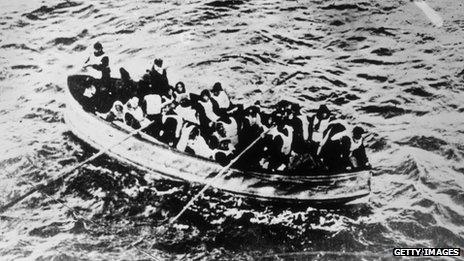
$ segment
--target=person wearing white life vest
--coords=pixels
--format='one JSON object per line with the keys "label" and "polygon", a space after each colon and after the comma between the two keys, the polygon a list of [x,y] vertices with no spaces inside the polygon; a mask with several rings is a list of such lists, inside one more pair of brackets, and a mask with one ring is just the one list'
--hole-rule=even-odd
{"label": "person wearing white life vest", "polygon": [[139,105],[139,100],[137,97],[133,97],[125,104],[124,109],[124,119],[126,124],[131,127],[135,129],[139,128],[144,125],[147,124],[147,120],[144,117],[143,111]]}
{"label": "person wearing white life vest", "polygon": [[100,42],[96,42],[93,46],[92,50],[89,51],[89,54],[87,58],[84,62],[83,68],[83,72],[97,79],[100,78],[101,74],[94,70],[87,70],[87,67],[91,67],[91,65],[101,64],[102,60],[102,58],[106,56],[105,52],[103,51],[103,47],[101,43]]}
{"label": "person wearing white life vest", "polygon": [[220,142],[217,148],[212,150],[213,152],[213,156],[214,160],[222,165],[226,165],[233,159],[235,148],[231,145],[230,140],[224,140]]}
{"label": "person wearing white life vest", "polygon": [[173,88],[173,92],[172,94],[173,98],[176,102],[180,102],[181,100],[185,98],[188,99],[189,97],[189,96],[186,92],[185,84],[181,81],[178,81]]}
{"label": "person wearing white life vest", "polygon": [[178,116],[173,114],[168,113],[162,116],[161,124],[161,127],[158,135],[157,135],[159,140],[171,146],[174,146],[179,140],[181,136],[181,131],[183,126],[183,122],[182,118]]}
{"label": "person wearing white life vest", "polygon": [[351,170],[350,155],[350,150],[351,140],[346,127],[347,126],[344,122],[340,120],[336,120],[331,122],[328,127],[324,134],[323,140],[321,142],[317,153],[320,157],[322,161],[324,166],[330,171],[336,172],[338,171]]}
{"label": "person wearing white life vest", "polygon": [[102,113],[96,112],[97,115],[103,118],[108,121],[119,121],[124,122],[124,106],[122,102],[118,100],[114,102],[112,107],[110,111],[107,113]]}
{"label": "person wearing white life vest", "polygon": [[233,117],[227,116],[223,116],[218,120],[217,129],[223,134],[223,138],[219,140],[230,140],[230,142],[232,146],[236,146],[238,143],[238,126],[237,122]]}
{"label": "person wearing white life vest", "polygon": [[210,92],[207,90],[203,90],[200,95],[200,98],[198,102],[202,110],[201,114],[207,118],[210,121],[216,123],[219,118],[219,117],[214,111],[213,106],[214,106],[212,102],[211,101]]}
{"label": "person wearing white life vest", "polygon": [[311,116],[310,129],[310,139],[314,142],[319,143],[322,141],[323,137],[323,133],[327,128],[330,123],[333,119],[329,116],[331,116],[331,112],[329,110],[326,105],[321,105],[314,116],[312,118]]}
{"label": "person wearing white life vest", "polygon": [[230,108],[232,104],[231,105],[230,99],[227,93],[223,90],[222,85],[218,82],[216,82],[213,87],[211,91],[211,99],[213,103],[215,103],[217,109],[216,113],[218,114],[222,114],[226,112]]}
{"label": "person wearing white life vest", "polygon": [[181,136],[178,143],[176,147],[179,150],[189,152],[195,155],[200,156],[211,159],[213,158],[214,154],[213,150],[209,147],[206,141],[202,136],[198,127],[189,123],[184,125],[182,131]]}
{"label": "person wearing white life vest", "polygon": [[174,112],[185,120],[196,124],[200,124],[200,122],[198,116],[198,112],[191,106],[191,102],[188,98],[184,97],[186,98],[181,99],[178,106],[175,108]]}
{"label": "person wearing white life vest", "polygon": [[288,164],[289,160],[292,150],[292,143],[294,131],[292,127],[286,124],[281,112],[275,111],[272,116],[272,120],[276,126],[268,132],[266,140],[268,145],[264,149],[268,157],[268,162],[267,167],[272,171],[281,171],[285,170]]}

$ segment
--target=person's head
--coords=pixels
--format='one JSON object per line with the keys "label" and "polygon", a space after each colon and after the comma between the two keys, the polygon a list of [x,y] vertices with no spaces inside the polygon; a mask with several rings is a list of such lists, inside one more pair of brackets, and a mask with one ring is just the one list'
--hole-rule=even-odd
{"label": "person's head", "polygon": [[109,64],[109,58],[106,56],[104,56],[101,61],[103,66],[107,67]]}
{"label": "person's head", "polygon": [[154,62],[155,65],[159,67],[162,67],[163,63],[163,60],[161,59],[155,59]]}
{"label": "person's head", "polygon": [[137,108],[139,104],[139,99],[136,97],[132,97],[134,98],[131,98],[128,104],[130,108]]}
{"label": "person's head", "polygon": [[123,105],[121,101],[118,100],[114,102],[113,107],[115,111],[121,113],[123,110]]}
{"label": "person's head", "polygon": [[206,102],[210,100],[210,92],[207,90],[203,90],[200,94],[200,99],[204,102]]}
{"label": "person's head", "polygon": [[216,129],[218,134],[222,137],[225,137],[226,136],[226,132],[224,127],[223,122],[218,122],[216,125]]}
{"label": "person's head", "polygon": [[218,148],[222,150],[227,150],[229,149],[229,145],[231,141],[229,140],[223,140],[221,141],[220,142]]}
{"label": "person's head", "polygon": [[260,111],[259,107],[257,106],[249,106],[245,111],[245,115],[250,116],[254,118],[257,117],[257,116]]}
{"label": "person's head", "polygon": [[185,88],[185,84],[181,81],[180,81],[175,84],[175,88],[174,88],[177,93],[184,93],[186,92]]}
{"label": "person's head", "polygon": [[217,96],[218,94],[219,96],[219,93],[223,90],[222,87],[221,83],[217,82],[213,85],[212,92],[213,94]]}
{"label": "person's head", "polygon": [[322,119],[326,119],[330,116],[331,112],[330,111],[327,107],[326,105],[320,105],[319,109],[318,109],[316,114],[317,118]]}
{"label": "person's head", "polygon": [[103,47],[101,43],[100,42],[96,42],[93,46],[94,47],[94,51],[98,51],[98,52],[103,50]]}
{"label": "person's head", "polygon": [[353,139],[357,140],[360,139],[365,132],[365,130],[361,127],[358,126],[354,127],[354,128],[352,132],[353,134]]}

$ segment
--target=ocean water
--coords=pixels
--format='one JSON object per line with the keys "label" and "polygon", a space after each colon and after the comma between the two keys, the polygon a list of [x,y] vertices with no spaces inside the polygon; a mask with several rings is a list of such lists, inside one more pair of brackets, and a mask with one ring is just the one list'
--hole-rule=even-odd
{"label": "ocean water", "polygon": [[259,100],[266,107],[282,99],[299,102],[309,113],[324,103],[341,118],[363,127],[374,134],[368,141],[368,150],[373,167],[372,194],[366,202],[337,209],[292,208],[251,203],[217,191],[209,191],[172,227],[166,227],[166,220],[175,215],[201,188],[194,185],[169,181],[158,181],[154,187],[147,187],[142,174],[107,157],[100,158],[79,170],[73,178],[60,181],[44,193],[35,193],[0,216],[0,255],[2,260],[150,260],[148,253],[161,260],[195,259],[277,260],[281,258],[333,260],[375,260],[382,258],[388,260],[394,247],[464,247],[464,2],[459,0],[427,1],[443,20],[443,26],[436,27],[412,1],[366,1],[272,1],[211,0],[185,1],[33,1],[18,0],[0,2],[0,168],[0,203],[4,203],[60,170],[90,157],[95,151],[73,136],[67,128],[63,118],[66,77],[79,71],[93,43],[100,41],[109,57],[113,76],[118,77],[118,67],[125,67],[134,79],[138,79],[158,56],[164,59],[170,82],[184,81],[188,91],[197,92],[219,80],[235,101],[249,105]]}

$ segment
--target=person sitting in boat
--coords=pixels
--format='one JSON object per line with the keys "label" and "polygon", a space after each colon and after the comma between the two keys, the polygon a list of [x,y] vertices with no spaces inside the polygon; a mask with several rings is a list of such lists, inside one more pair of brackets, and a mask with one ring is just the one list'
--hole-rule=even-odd
{"label": "person sitting in boat", "polygon": [[326,105],[320,105],[315,115],[310,118],[309,129],[309,137],[311,145],[311,151],[313,156],[317,159],[316,154],[317,151],[320,147],[321,141],[322,143],[323,135],[324,131],[326,131],[328,126],[329,126],[330,122],[334,120],[329,109],[328,109]]}
{"label": "person sitting in boat", "polygon": [[196,124],[200,124],[199,118],[199,114],[192,106],[191,100],[189,98],[185,97],[180,100],[179,104],[174,110],[174,112],[185,120]]}
{"label": "person sitting in boat", "polygon": [[203,90],[200,95],[197,106],[196,106],[200,116],[199,121],[200,119],[200,125],[202,129],[202,133],[207,136],[211,135],[214,130],[214,126],[217,121],[218,121],[219,117],[215,112],[212,101],[211,103],[210,92],[207,90]]}
{"label": "person sitting in boat", "polygon": [[188,98],[189,96],[186,92],[185,84],[181,81],[178,81],[173,88],[173,99],[178,102],[179,102],[184,98]]}
{"label": "person sitting in boat", "polygon": [[217,82],[213,85],[213,87],[211,91],[211,101],[214,103],[216,110],[215,112],[218,114],[225,114],[229,110],[232,105],[232,104],[227,93],[223,90],[221,83]]}
{"label": "person sitting in boat", "polygon": [[351,169],[350,157],[350,149],[351,143],[350,138],[347,132],[346,124],[339,120],[331,122],[323,134],[324,135],[317,153],[321,159],[326,169],[334,172],[343,171]]}
{"label": "person sitting in boat", "polygon": [[[161,127],[158,135],[157,136],[158,140],[167,144],[170,146],[175,146],[179,140],[181,135],[181,131],[183,126],[183,122],[182,118],[172,113],[172,109],[167,109],[170,111],[168,112],[162,116],[161,123]],[[166,107],[169,108],[169,105]]]}
{"label": "person sitting in boat", "polygon": [[180,138],[176,146],[177,150],[188,152],[193,154],[199,156],[212,159],[214,155],[213,151],[208,145],[205,139],[202,137],[201,132],[199,127],[195,125],[190,123],[186,123],[182,129]]}
{"label": "person sitting in boat", "polygon": [[235,151],[234,146],[231,145],[230,140],[224,140],[220,141],[216,149],[213,149],[213,159],[220,164],[224,166],[228,164],[234,157],[234,153]]}
{"label": "person sitting in boat", "polygon": [[133,97],[125,104],[124,113],[124,119],[126,124],[131,127],[135,129],[137,129],[146,124],[146,119],[144,118],[144,114],[140,106],[139,105],[139,100],[137,97]]}
{"label": "person sitting in boat", "polygon": [[159,94],[163,96],[163,95],[167,95],[168,92],[170,88],[169,86],[166,69],[163,65],[163,60],[161,59],[155,59],[152,67],[150,72],[149,70],[151,86],[152,84],[152,88],[156,89]]}
{"label": "person sitting in boat", "polygon": [[264,149],[264,152],[267,157],[267,162],[263,162],[263,166],[272,171],[282,171],[286,169],[290,158],[291,152],[291,148],[293,137],[293,128],[286,123],[285,119],[283,114],[277,111],[275,111],[272,116],[272,120],[275,125],[275,127],[271,129],[265,137],[266,145]]}
{"label": "person sitting in boat", "polygon": [[102,113],[96,112],[97,115],[106,120],[111,122],[114,121],[119,121],[124,122],[124,106],[122,102],[118,100],[114,102],[113,105],[111,109],[108,113]]}
{"label": "person sitting in boat", "polygon": [[[236,147],[237,151],[242,151],[258,138],[262,133],[268,129],[262,122],[261,117],[261,108],[257,105],[253,105],[246,108],[243,113],[242,125],[238,134],[238,139],[239,141]],[[255,169],[257,166],[261,158],[263,149],[265,145],[262,140],[258,140],[257,144],[252,147],[236,162],[236,166],[243,169]]]}
{"label": "person sitting in boat", "polygon": [[217,123],[217,128],[218,130],[221,134],[222,139],[220,140],[229,140],[232,146],[235,147],[238,143],[238,128],[237,121],[231,116],[225,115],[220,118],[219,119]]}
{"label": "person sitting in boat", "polygon": [[358,126],[354,127],[352,131],[352,135],[350,141],[350,159],[351,167],[354,169],[367,169],[371,167],[371,166],[367,157],[365,149],[364,141],[367,136],[362,136],[367,132],[361,127]]}

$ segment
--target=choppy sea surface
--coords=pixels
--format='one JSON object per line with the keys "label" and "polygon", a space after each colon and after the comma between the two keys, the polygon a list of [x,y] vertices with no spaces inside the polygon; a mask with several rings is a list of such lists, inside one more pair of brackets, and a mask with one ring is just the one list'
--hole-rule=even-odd
{"label": "choppy sea surface", "polygon": [[[427,1],[443,17],[443,26],[436,28],[413,2],[404,0],[366,1],[273,1],[210,0],[188,1],[57,1],[51,0],[35,1],[17,0],[0,2],[0,203],[5,203],[61,169],[77,164],[96,152],[71,134],[64,121],[66,77],[78,72],[88,53],[87,48],[100,40],[111,61],[112,75],[118,77],[118,67],[125,67],[134,79],[138,79],[150,66],[155,57],[162,57],[167,66],[170,82],[184,81],[189,91],[198,92],[219,80],[236,103],[251,104],[258,100],[267,107],[282,99],[298,102],[310,112],[325,103],[341,118],[360,125],[374,134],[367,143],[373,167],[372,194],[367,202],[336,209],[292,208],[253,204],[216,191],[207,192],[171,229],[165,225],[201,187],[170,181],[158,181],[154,187],[147,187],[142,174],[107,157],[102,157],[83,167],[74,178],[61,181],[45,192],[66,205],[38,192],[0,215],[0,255],[2,260],[149,260],[148,252],[160,259],[239,259],[318,258],[322,260],[373,260],[390,256],[394,247],[464,247],[464,2],[459,0]],[[74,209],[80,214],[76,218],[70,208]],[[287,253],[308,251],[305,255]]]}

